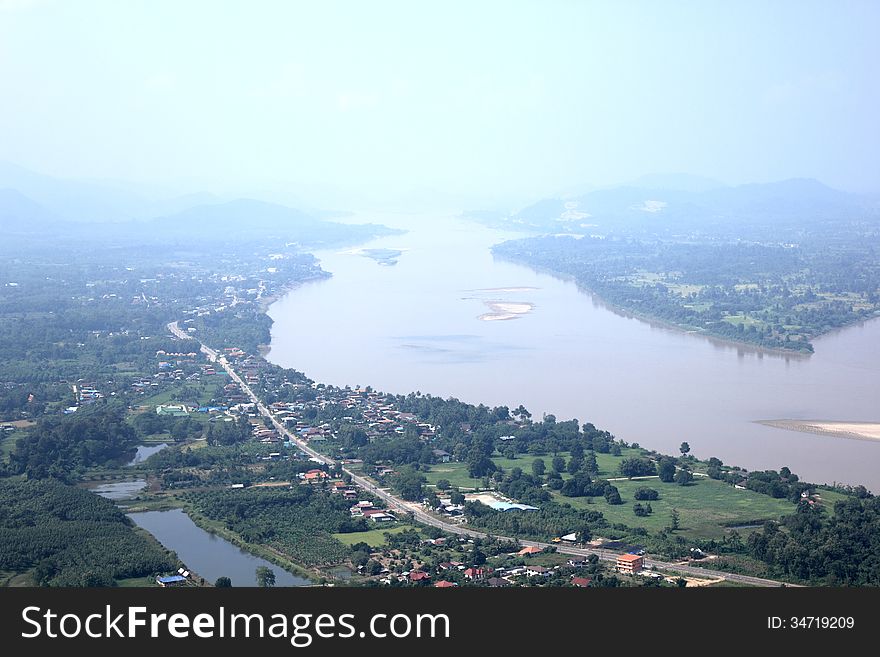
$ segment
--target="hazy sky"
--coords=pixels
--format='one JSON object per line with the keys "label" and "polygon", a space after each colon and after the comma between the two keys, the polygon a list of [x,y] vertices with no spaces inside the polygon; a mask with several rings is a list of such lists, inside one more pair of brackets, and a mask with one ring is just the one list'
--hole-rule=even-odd
{"label": "hazy sky", "polygon": [[523,2],[245,1],[0,0],[0,158],[49,174],[153,181],[184,179],[200,186],[271,187],[288,181],[394,194],[417,187],[500,199],[546,194],[586,183],[608,184],[652,172],[692,172],[734,183],[808,176],[845,189],[879,191],[880,113],[880,2],[709,2]]}

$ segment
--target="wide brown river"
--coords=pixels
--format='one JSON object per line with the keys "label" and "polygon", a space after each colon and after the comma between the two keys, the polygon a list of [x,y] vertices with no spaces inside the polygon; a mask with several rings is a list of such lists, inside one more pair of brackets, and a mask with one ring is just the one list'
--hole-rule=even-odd
{"label": "wide brown river", "polygon": [[880,422],[880,319],[849,327],[814,340],[815,353],[807,357],[766,353],[655,325],[614,312],[571,282],[492,257],[490,245],[517,236],[448,217],[401,215],[372,215],[359,218],[409,230],[404,235],[381,238],[358,248],[401,250],[397,265],[384,265],[352,248],[315,253],[332,278],[299,287],[271,306],[269,314],[274,320],[269,361],[302,371],[315,380],[338,385],[367,385],[396,394],[416,391],[490,405],[524,406],[537,417],[544,413],[591,422],[630,442],[674,454],[685,440],[698,457],[717,456],[727,463],[754,469],[788,467],[810,481],[861,484],[880,492],[880,443],[788,431],[758,424],[754,421],[782,418]]}

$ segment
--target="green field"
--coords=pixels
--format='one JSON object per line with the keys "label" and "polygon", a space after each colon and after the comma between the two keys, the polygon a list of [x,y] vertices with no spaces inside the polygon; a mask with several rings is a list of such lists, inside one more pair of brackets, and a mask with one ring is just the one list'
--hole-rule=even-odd
{"label": "green field", "polygon": [[[778,519],[781,515],[794,513],[795,506],[785,499],[777,499],[748,490],[737,489],[725,483],[704,477],[696,477],[694,482],[687,486],[660,482],[658,478],[646,481],[614,481],[624,503],[620,505],[609,505],[603,497],[593,498],[591,505],[586,498],[570,498],[554,493],[557,500],[562,503],[568,503],[577,508],[586,508],[601,512],[609,522],[624,524],[631,527],[644,527],[653,533],[671,525],[672,508],[677,509],[680,517],[680,535],[694,538],[720,538],[727,530],[724,525],[757,523],[769,519]],[[632,508],[635,501],[633,496],[636,489],[645,486],[658,490],[661,499],[650,502],[653,512],[650,516],[640,517],[635,515]]]}
{"label": "green field", "polygon": [[[151,395],[136,399],[137,405],[149,406],[152,410],[158,405],[181,402],[180,392],[185,388],[198,390],[198,403],[202,405],[206,404],[212,399],[218,398],[221,387],[228,382],[225,374],[217,373],[210,382],[175,382],[166,389]],[[196,400],[190,400],[186,403],[194,403]]]}
{"label": "green field", "polygon": [[116,579],[116,586],[123,588],[141,588],[156,587],[157,585],[154,577],[135,577],[137,578]]}
{"label": "green field", "polygon": [[405,525],[401,525],[388,529],[379,529],[362,532],[342,533],[334,533],[332,536],[347,546],[360,542],[366,543],[372,547],[380,547],[386,543],[385,533],[394,534],[413,528]]}
{"label": "green field", "polygon": [[[469,476],[466,463],[456,462],[432,464],[430,471],[425,473],[428,484],[435,485],[438,480],[447,479],[453,487],[466,488],[475,488],[483,486],[482,478],[473,478]],[[519,466],[525,473],[531,474],[533,461],[539,458],[543,460],[546,468],[549,473],[554,454],[548,454],[537,456],[529,454],[523,454],[514,459],[510,459],[499,456],[492,457],[493,463],[507,471]],[[596,453],[596,457],[599,468],[599,476],[603,478],[611,478],[619,475],[618,468],[621,461],[627,457],[638,456],[642,454],[641,450],[635,449],[623,449],[620,457],[609,454]],[[569,452],[560,452],[559,455],[569,461]],[[563,479],[570,477],[567,473],[563,473]]]}
{"label": "green field", "polygon": [[16,441],[25,435],[25,431],[16,431],[14,432],[4,432],[2,438],[0,438],[0,461],[6,460],[9,454],[14,450]]}

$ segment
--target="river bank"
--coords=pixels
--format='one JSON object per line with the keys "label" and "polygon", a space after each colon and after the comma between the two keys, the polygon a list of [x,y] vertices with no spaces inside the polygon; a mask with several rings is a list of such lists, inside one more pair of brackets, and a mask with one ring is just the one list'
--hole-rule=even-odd
{"label": "river bank", "polygon": [[[752,342],[735,340],[700,327],[678,323],[651,315],[632,310],[606,300],[602,295],[578,280],[575,276],[544,267],[541,267],[527,261],[497,255],[493,253],[493,257],[505,262],[528,268],[540,273],[574,284],[581,293],[588,296],[614,314],[627,319],[636,319],[652,326],[666,329],[684,334],[701,337],[715,345],[749,351],[756,354],[788,358],[808,359],[813,353],[799,350],[766,347]],[[845,325],[828,332],[843,330],[850,325]],[[871,320],[860,320],[849,324],[851,325]],[[813,339],[822,336],[812,336]]]}

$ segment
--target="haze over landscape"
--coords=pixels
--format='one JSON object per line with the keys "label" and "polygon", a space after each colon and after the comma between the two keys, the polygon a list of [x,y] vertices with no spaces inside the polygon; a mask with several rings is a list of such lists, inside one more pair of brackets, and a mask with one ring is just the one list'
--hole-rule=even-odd
{"label": "haze over landscape", "polygon": [[880,56],[874,29],[880,9],[874,2],[608,3],[447,3],[433,8],[406,2],[373,4],[352,2],[232,4],[217,12],[214,3],[6,0],[0,4],[1,159],[58,177],[115,180],[117,187],[153,194],[212,192],[224,196],[266,194],[284,202],[300,199],[317,206],[412,204],[431,201],[458,208],[477,204],[511,209],[541,197],[634,180],[649,173],[688,172],[735,184],[807,177],[847,191],[879,193],[874,156],[880,146],[875,120],[880,84],[874,64]]}
{"label": "haze over landscape", "polygon": [[253,3],[0,0],[0,586],[546,586],[563,587],[879,585],[880,529],[880,176],[878,3],[868,2],[643,2]]}

